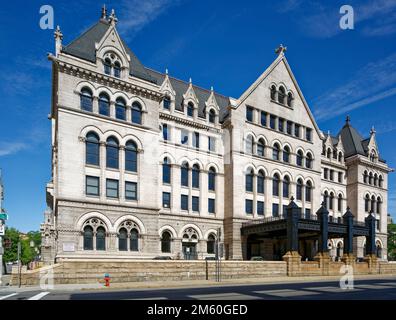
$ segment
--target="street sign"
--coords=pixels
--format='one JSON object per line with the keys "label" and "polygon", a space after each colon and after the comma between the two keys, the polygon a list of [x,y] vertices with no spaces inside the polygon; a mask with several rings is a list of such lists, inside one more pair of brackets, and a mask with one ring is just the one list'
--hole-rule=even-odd
{"label": "street sign", "polygon": [[8,220],[8,215],[4,213],[0,213],[0,220]]}

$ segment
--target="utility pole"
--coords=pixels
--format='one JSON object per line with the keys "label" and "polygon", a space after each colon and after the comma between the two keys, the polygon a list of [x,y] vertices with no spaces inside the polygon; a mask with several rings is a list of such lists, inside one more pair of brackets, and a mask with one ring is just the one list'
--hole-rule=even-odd
{"label": "utility pole", "polygon": [[7,219],[7,215],[4,210],[3,207],[4,193],[4,189],[2,181],[2,172],[0,168],[0,286],[2,285],[3,267],[3,256],[4,252],[3,243],[3,237],[5,234],[5,222]]}
{"label": "utility pole", "polygon": [[19,285],[19,289],[21,286],[21,243],[22,242],[18,241],[18,254],[17,252],[18,258],[18,271]]}

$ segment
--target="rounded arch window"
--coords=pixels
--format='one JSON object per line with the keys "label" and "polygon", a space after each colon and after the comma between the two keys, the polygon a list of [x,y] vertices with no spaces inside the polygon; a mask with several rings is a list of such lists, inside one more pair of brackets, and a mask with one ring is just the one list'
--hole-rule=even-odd
{"label": "rounded arch window", "polygon": [[369,184],[372,185],[373,183],[373,174],[371,171],[369,174]]}
{"label": "rounded arch window", "polygon": [[189,166],[187,162],[185,162],[182,164],[181,171],[181,185],[185,187],[189,187]]}
{"label": "rounded arch window", "polygon": [[368,194],[365,196],[365,211],[368,212],[369,212],[369,210],[370,198]]}
{"label": "rounded arch window", "polygon": [[132,229],[130,233],[130,250],[133,251],[139,251],[139,234],[138,230],[134,229]]}
{"label": "rounded arch window", "polygon": [[381,174],[379,177],[379,187],[383,187],[383,178]]}
{"label": "rounded arch window", "polygon": [[277,93],[276,86],[274,85],[272,85],[270,89],[271,99],[271,100],[275,101],[276,99],[276,91]]}
{"label": "rounded arch window", "polygon": [[164,253],[171,253],[171,242],[172,238],[170,233],[169,231],[165,231],[162,233],[161,242],[161,252]]}
{"label": "rounded arch window", "polygon": [[106,164],[107,168],[119,169],[119,145],[118,140],[114,137],[110,137],[107,139],[106,146]]}
{"label": "rounded arch window", "polygon": [[252,136],[250,135],[249,135],[246,140],[246,153],[249,154],[253,154],[254,148],[254,141]]}
{"label": "rounded arch window", "polygon": [[257,178],[257,193],[262,194],[264,194],[265,176],[264,172],[261,169],[258,173]]}
{"label": "rounded arch window", "polygon": [[170,184],[171,182],[171,164],[168,158],[166,157],[163,162],[162,168],[163,174],[163,183]]}
{"label": "rounded arch window", "polygon": [[166,95],[164,98],[163,103],[163,108],[167,110],[170,110],[171,104],[171,99],[170,97]]}
{"label": "rounded arch window", "polygon": [[104,61],[104,73],[107,75],[111,75],[111,62],[110,58],[106,58]]}
{"label": "rounded arch window", "polygon": [[334,199],[335,197],[333,192],[330,193],[329,204],[329,209],[332,210],[334,209]]}
{"label": "rounded arch window", "polygon": [[114,76],[118,78],[122,77],[121,76],[121,65],[117,60],[114,64]]}
{"label": "rounded arch window", "polygon": [[261,157],[264,157],[265,155],[265,143],[263,139],[262,138],[260,139],[259,140],[257,144],[257,155]]}
{"label": "rounded arch window", "polygon": [[126,229],[125,228],[121,228],[119,231],[118,235],[119,247],[119,251],[128,251],[128,243],[127,245],[128,237],[128,233]]}
{"label": "rounded arch window", "polygon": [[137,145],[134,141],[130,140],[126,143],[125,150],[125,170],[131,172],[137,172],[138,170],[138,160],[137,158],[138,154],[138,150]]}
{"label": "rounded arch window", "polygon": [[303,152],[300,150],[298,150],[296,157],[296,163],[298,166],[302,166],[303,164]]}
{"label": "rounded arch window", "polygon": [[305,201],[307,202],[311,202],[312,192],[312,185],[311,181],[307,181],[306,187],[305,190]]}
{"label": "rounded arch window", "polygon": [[96,233],[96,250],[102,251],[106,250],[106,232],[104,228],[102,227],[98,227]]}
{"label": "rounded arch window", "polygon": [[212,234],[211,233],[208,237],[207,244],[207,253],[210,254],[214,254],[215,252],[215,243],[216,239],[214,235]]}
{"label": "rounded arch window", "polygon": [[195,188],[199,188],[200,184],[200,168],[196,163],[192,168],[192,187]]}
{"label": "rounded arch window", "polygon": [[364,171],[363,177],[364,183],[368,183],[368,172],[366,171]]}
{"label": "rounded arch window", "polygon": [[313,157],[311,153],[307,153],[306,162],[306,168],[311,169],[312,169],[313,159]]}
{"label": "rounded arch window", "polygon": [[138,124],[142,124],[142,108],[140,104],[140,103],[135,101],[132,105],[132,123]]}
{"label": "rounded arch window", "polygon": [[109,96],[105,93],[101,93],[99,96],[99,114],[102,115],[106,116],[110,116],[110,100]]}
{"label": "rounded arch window", "polygon": [[278,94],[278,102],[282,104],[285,104],[285,100],[286,94],[285,90],[283,86],[282,85],[279,89]]}
{"label": "rounded arch window", "polygon": [[84,228],[83,235],[83,244],[84,250],[93,250],[93,229],[91,226],[87,226]]}
{"label": "rounded arch window", "polygon": [[280,178],[279,174],[275,173],[277,174],[274,174],[273,179],[273,196],[279,196],[280,179]]}
{"label": "rounded arch window", "polygon": [[296,192],[296,196],[297,200],[298,200],[302,201],[303,187],[303,182],[301,178],[297,180]]}
{"label": "rounded arch window", "polygon": [[119,97],[116,101],[116,106],[115,104],[116,110],[116,118],[120,120],[126,120],[126,104],[124,99],[120,98]]}
{"label": "rounded arch window", "polygon": [[285,198],[289,198],[290,184],[290,178],[287,176],[285,176],[283,180],[283,197]]}
{"label": "rounded arch window", "polygon": [[279,162],[280,158],[280,147],[278,143],[275,143],[273,147],[273,160],[278,160]]}
{"label": "rounded arch window", "polygon": [[283,161],[289,163],[290,161],[290,148],[287,146],[285,146],[283,150]]}
{"label": "rounded arch window", "polygon": [[328,191],[325,191],[323,197],[324,206],[327,208],[329,207],[328,203],[329,197]]}
{"label": "rounded arch window", "polygon": [[215,168],[211,167],[209,170],[208,175],[208,189],[211,191],[215,191],[216,187],[216,172]]}
{"label": "rounded arch window", "polygon": [[292,93],[289,92],[287,98],[287,105],[290,107],[292,107],[293,100],[293,96]]}
{"label": "rounded arch window", "polygon": [[212,108],[209,112],[209,122],[213,124],[215,124],[216,120],[216,114],[214,110]]}
{"label": "rounded arch window", "polygon": [[378,186],[378,175],[376,174],[374,174],[374,186]]}
{"label": "rounded arch window", "polygon": [[85,87],[83,88],[82,88],[80,96],[80,104],[81,110],[92,112],[93,110],[93,94],[90,88]]}
{"label": "rounded arch window", "polygon": [[92,165],[99,166],[100,162],[100,151],[99,136],[94,132],[89,132],[86,137],[86,164]]}
{"label": "rounded arch window", "polygon": [[191,102],[189,102],[187,106],[187,116],[189,117],[193,117],[194,115],[194,104]]}
{"label": "rounded arch window", "polygon": [[254,173],[253,169],[248,169],[247,173],[246,174],[246,185],[245,190],[248,192],[253,192],[253,187]]}

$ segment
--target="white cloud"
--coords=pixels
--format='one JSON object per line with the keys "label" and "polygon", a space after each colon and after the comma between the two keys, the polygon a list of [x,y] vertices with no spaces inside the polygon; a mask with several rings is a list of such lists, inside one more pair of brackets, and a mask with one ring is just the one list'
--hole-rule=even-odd
{"label": "white cloud", "polygon": [[0,157],[3,156],[11,155],[16,153],[27,148],[27,144],[18,142],[5,142],[7,143],[2,142],[1,144],[0,142]]}
{"label": "white cloud", "polygon": [[368,64],[353,75],[351,80],[339,87],[328,91],[324,94],[313,101],[314,113],[318,120],[334,118],[339,115],[381,100],[396,95],[396,54],[392,54],[384,59]]}

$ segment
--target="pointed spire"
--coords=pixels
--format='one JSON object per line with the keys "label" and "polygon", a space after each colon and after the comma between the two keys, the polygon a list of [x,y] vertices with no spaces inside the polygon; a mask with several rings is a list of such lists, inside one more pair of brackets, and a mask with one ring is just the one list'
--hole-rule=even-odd
{"label": "pointed spire", "polygon": [[189,82],[192,86],[192,78],[190,76],[189,81]]}
{"label": "pointed spire", "polygon": [[60,29],[60,27],[58,24],[54,33],[55,43],[55,54],[56,56],[61,52],[62,46],[63,35]]}
{"label": "pointed spire", "polygon": [[107,9],[105,4],[103,4],[101,11],[101,20],[107,20]]}
{"label": "pointed spire", "polygon": [[376,129],[375,131],[374,125],[371,129],[370,134],[370,136],[374,136],[376,133]]}
{"label": "pointed spire", "polygon": [[348,115],[346,119],[346,124],[349,125],[350,125],[351,119],[349,115]]}
{"label": "pointed spire", "polygon": [[115,25],[118,21],[118,18],[116,16],[114,8],[113,10],[112,8],[111,13],[109,17],[109,20],[111,24],[111,25]]}
{"label": "pointed spire", "polygon": [[281,54],[284,55],[284,54],[287,50],[287,47],[284,47],[281,43],[280,45],[275,51],[276,54],[281,55]]}
{"label": "pointed spire", "polygon": [[167,69],[166,67],[165,73],[168,77],[169,74],[168,67]]}

